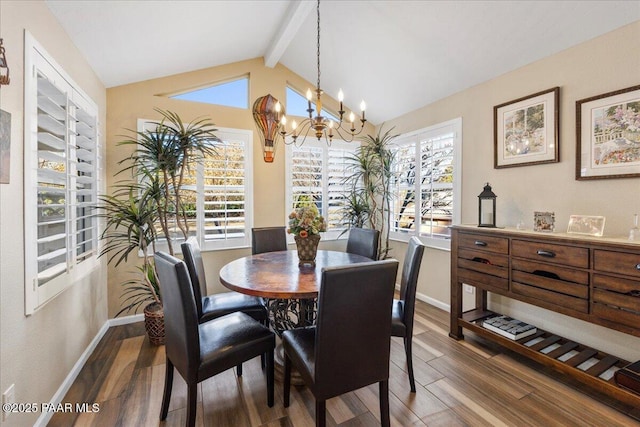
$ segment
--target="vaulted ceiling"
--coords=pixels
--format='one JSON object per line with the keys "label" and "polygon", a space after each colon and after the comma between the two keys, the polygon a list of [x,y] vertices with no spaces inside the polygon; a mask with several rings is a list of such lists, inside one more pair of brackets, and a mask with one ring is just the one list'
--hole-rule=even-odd
{"label": "vaulted ceiling", "polygon": [[[324,91],[335,98],[340,87],[345,92],[345,104],[356,109],[363,98],[367,103],[367,116],[375,125],[388,120],[640,19],[640,1],[376,1],[324,0],[321,4],[321,85]],[[289,0],[184,1],[46,0],[48,6],[107,87],[115,86],[263,56],[268,67],[279,62],[314,84],[317,78],[316,45],[316,2]]]}

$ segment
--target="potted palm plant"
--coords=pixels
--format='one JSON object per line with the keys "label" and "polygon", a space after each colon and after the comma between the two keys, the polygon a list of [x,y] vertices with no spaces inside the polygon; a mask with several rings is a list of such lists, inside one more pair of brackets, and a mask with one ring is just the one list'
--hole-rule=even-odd
{"label": "potted palm plant", "polygon": [[385,259],[390,252],[388,222],[392,199],[392,165],[395,155],[391,147],[392,142],[398,135],[391,134],[392,128],[383,133],[381,128],[377,135],[368,135],[361,139],[363,143],[348,160],[348,169],[350,174],[344,180],[349,190],[345,197],[346,201],[342,217],[343,224],[349,228],[353,227],[370,228],[380,231],[380,238],[378,259]]}
{"label": "potted palm plant", "polygon": [[100,196],[99,215],[105,219],[105,228],[100,238],[106,242],[100,252],[100,256],[108,254],[108,262],[117,266],[128,259],[130,254],[140,255],[142,259],[131,278],[122,283],[125,288],[122,295],[123,306],[116,316],[126,312],[137,312],[142,306],[145,316],[145,325],[151,341],[156,344],[164,343],[164,325],[162,311],[162,299],[152,256],[158,242],[162,242],[170,254],[174,254],[176,241],[186,239],[190,234],[190,223],[193,219],[184,187],[189,178],[191,168],[206,156],[215,154],[215,144],[221,141],[216,137],[213,123],[206,119],[198,119],[186,124],[176,113],[155,109],[162,117],[161,121],[153,122],[151,128],[138,131],[129,131],[132,135],[117,145],[134,147],[131,154],[119,162],[122,167],[115,175],[129,174],[114,186],[113,194]]}

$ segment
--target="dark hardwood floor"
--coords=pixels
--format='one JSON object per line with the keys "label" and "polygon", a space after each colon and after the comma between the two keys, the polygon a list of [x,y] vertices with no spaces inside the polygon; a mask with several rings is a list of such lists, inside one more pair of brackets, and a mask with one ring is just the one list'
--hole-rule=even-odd
{"label": "dark hardwood floor", "polygon": [[[622,404],[592,390],[585,390],[580,383],[469,333],[463,341],[456,341],[448,337],[448,313],[418,301],[414,330],[414,366],[418,391],[410,394],[402,340],[392,339],[390,373],[390,408],[392,426],[640,426],[640,409]],[[159,416],[165,367],[164,346],[152,346],[146,337],[143,323],[110,328],[65,397],[63,402],[99,404],[99,413],[55,413],[49,426],[184,426],[186,413],[186,386],[178,373],[174,375],[173,394],[167,420],[160,424]],[[245,364],[243,376],[238,378],[232,369],[199,384],[197,426],[314,426],[314,402],[312,394],[303,386],[292,387],[291,406],[285,410],[282,403],[282,384],[277,381],[275,406],[269,409],[266,403],[266,385],[258,357]],[[327,425],[332,426],[379,426],[377,385],[373,385],[327,401]]]}

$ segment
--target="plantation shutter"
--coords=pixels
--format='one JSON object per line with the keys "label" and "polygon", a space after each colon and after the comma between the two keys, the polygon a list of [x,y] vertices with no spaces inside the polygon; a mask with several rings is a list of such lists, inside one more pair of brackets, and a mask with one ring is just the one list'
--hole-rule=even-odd
{"label": "plantation shutter", "polygon": [[213,241],[248,239],[247,185],[250,178],[246,175],[247,151],[249,142],[245,135],[226,132],[216,132],[216,134],[223,142],[216,145],[216,154],[207,157],[203,163],[203,173],[204,179],[203,192],[203,223],[205,240]]}
{"label": "plantation shutter", "polygon": [[438,235],[449,236],[448,226],[451,222],[453,211],[453,169],[454,157],[453,134],[449,133],[420,141],[422,163],[421,168],[421,183],[420,187],[421,209],[421,221],[420,234],[429,236]]}
{"label": "plantation shutter", "polygon": [[292,147],[291,180],[291,191],[290,210],[312,202],[316,205],[319,211],[324,215],[323,182],[323,149],[320,147],[315,147],[310,146]]}
{"label": "plantation shutter", "polygon": [[345,180],[350,174],[347,167],[349,163],[349,159],[353,154],[353,146],[345,147],[341,147],[334,143],[328,150],[327,185],[327,210],[326,214],[327,230],[342,230],[345,228],[342,224],[343,211],[349,190],[345,185]]}
{"label": "plantation shutter", "polygon": [[392,206],[390,230],[394,233],[406,234],[414,234],[425,237],[446,238],[450,235],[449,227],[454,221],[454,189],[456,172],[455,168],[456,162],[455,151],[457,122],[449,122],[399,139],[394,145],[394,156],[392,185],[395,196]]}
{"label": "plantation shutter", "polygon": [[32,164],[36,167],[37,219],[37,240],[37,285],[41,286],[54,278],[67,271],[70,255],[67,235],[69,226],[68,198],[67,161],[68,142],[69,136],[67,94],[48,80],[45,75],[37,73],[37,160]]}
{"label": "plantation shutter", "polygon": [[394,232],[404,233],[415,229],[416,175],[416,157],[415,153],[416,149],[414,144],[398,144],[399,146],[395,149],[393,169],[392,193],[395,197],[392,204],[390,231]]}
{"label": "plantation shutter", "polygon": [[[75,86],[73,82],[28,34],[25,39],[25,153],[24,158],[25,212],[25,312],[29,314],[90,270],[96,264],[98,227],[95,207],[97,198],[98,172],[98,137],[97,106]],[[95,262],[84,264],[89,258]]]}

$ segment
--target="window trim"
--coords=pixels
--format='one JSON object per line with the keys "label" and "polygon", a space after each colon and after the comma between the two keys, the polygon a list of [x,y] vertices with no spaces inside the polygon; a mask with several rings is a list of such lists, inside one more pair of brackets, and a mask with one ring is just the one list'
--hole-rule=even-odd
{"label": "window trim", "polygon": [[[445,128],[451,128],[454,134],[453,140],[454,150],[453,158],[454,170],[453,195],[453,202],[452,225],[460,224],[461,218],[461,200],[462,178],[462,146],[463,142],[462,125],[462,117],[449,120],[400,135],[393,143],[399,145],[405,145],[415,144],[416,155],[416,159],[420,158],[420,136],[424,134],[444,133]],[[416,226],[416,230],[403,233],[391,231],[389,238],[394,241],[408,242],[412,236],[418,237],[422,243],[429,247],[444,250],[450,250],[451,243],[450,238],[437,238],[429,236],[420,235],[418,228]],[[420,194],[418,186],[420,181],[416,179],[416,194]],[[388,222],[389,227],[391,224],[392,219],[389,215]],[[416,208],[421,204],[415,203]],[[414,139],[410,142],[406,140]]]}
{"label": "window trim", "polygon": [[[322,192],[323,198],[323,211],[321,214],[326,217],[328,206],[328,176],[327,172],[328,162],[328,154],[330,148],[347,148],[351,150],[356,150],[360,145],[358,141],[346,142],[342,140],[333,140],[329,147],[324,141],[320,141],[310,138],[303,145],[319,148],[323,150],[322,158],[323,166]],[[286,227],[288,227],[288,216],[292,209],[293,201],[293,197],[292,186],[289,178],[292,172],[292,166],[293,162],[292,153],[293,148],[301,148],[302,146],[291,143],[286,146],[285,155],[285,171],[284,182],[286,190],[285,201],[285,217],[284,222]],[[321,233],[322,239],[326,241],[347,239],[348,234],[344,231],[347,229],[339,229],[337,230],[331,230]],[[293,236],[287,233],[287,243],[294,243]]]}
{"label": "window trim", "polygon": [[[97,203],[97,196],[103,184],[101,177],[103,167],[101,153],[102,148],[100,134],[99,108],[96,104],[37,41],[29,32],[25,30],[24,105],[24,240],[25,315],[29,316],[75,283],[83,279],[99,266],[98,255],[101,243],[98,237],[103,227],[100,219],[96,219],[92,254],[81,260],[77,261],[77,221],[76,180],[70,177],[77,170],[69,164],[73,162],[66,155],[65,182],[65,233],[67,257],[65,271],[41,285],[38,285],[38,211],[33,207],[38,205],[38,194],[36,190],[38,182],[38,171],[34,165],[38,160],[38,72],[46,77],[57,89],[65,94],[67,100],[95,117],[95,146],[93,151],[94,171],[94,198]],[[65,151],[71,150],[69,146],[75,139],[65,140]]]}

